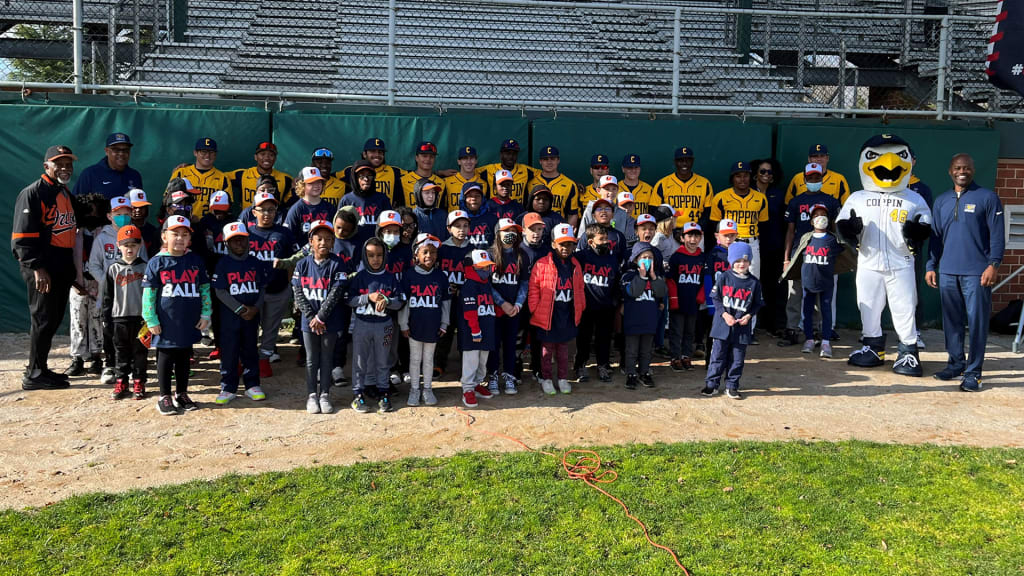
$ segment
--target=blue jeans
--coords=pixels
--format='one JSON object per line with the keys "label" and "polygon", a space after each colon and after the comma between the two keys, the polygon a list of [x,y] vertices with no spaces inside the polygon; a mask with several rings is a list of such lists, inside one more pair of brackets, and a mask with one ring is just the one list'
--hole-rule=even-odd
{"label": "blue jeans", "polygon": [[[947,367],[957,372],[963,371],[967,375],[981,377],[991,311],[992,288],[980,286],[980,276],[968,276],[944,274],[939,273],[939,286],[945,344],[948,355]],[[966,361],[964,352],[965,322],[970,330],[969,355],[969,362]]]}
{"label": "blue jeans", "polygon": [[834,326],[832,312],[833,291],[831,287],[822,292],[812,292],[804,288],[803,291],[803,327],[805,339],[809,340],[813,339],[813,323],[815,307],[820,297],[820,307],[822,319],[822,339],[827,340],[831,339],[831,327]]}
{"label": "blue jeans", "polygon": [[503,364],[503,368],[500,372],[515,374],[516,358],[516,343],[519,331],[521,319],[519,315],[512,317],[504,315],[496,318],[496,348],[489,353],[487,364],[487,370],[489,374],[499,373],[500,364]]}
{"label": "blue jeans", "polygon": [[705,382],[707,387],[717,389],[720,385],[723,376],[725,376],[726,387],[737,391],[743,371],[746,349],[746,345],[739,344],[730,340],[724,340],[715,338],[713,342],[708,361],[708,370]]}

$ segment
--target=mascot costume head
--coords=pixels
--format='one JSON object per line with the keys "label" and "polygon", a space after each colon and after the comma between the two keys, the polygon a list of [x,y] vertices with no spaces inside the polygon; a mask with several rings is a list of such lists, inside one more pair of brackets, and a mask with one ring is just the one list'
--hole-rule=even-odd
{"label": "mascot costume head", "polygon": [[882,134],[873,137],[864,143],[861,149],[859,163],[859,173],[863,190],[884,193],[892,193],[907,189],[911,177],[912,167],[912,158],[909,144],[899,137],[888,134]]}

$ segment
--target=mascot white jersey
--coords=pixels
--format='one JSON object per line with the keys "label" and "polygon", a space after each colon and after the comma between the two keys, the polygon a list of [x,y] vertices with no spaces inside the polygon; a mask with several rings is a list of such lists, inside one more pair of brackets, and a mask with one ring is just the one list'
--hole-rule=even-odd
{"label": "mascot white jersey", "polygon": [[837,219],[837,229],[846,241],[858,248],[858,266],[856,274],[857,299],[862,323],[862,348],[851,355],[848,362],[854,366],[870,367],[884,364],[885,338],[881,325],[882,310],[888,305],[899,340],[898,355],[893,367],[895,373],[911,376],[922,376],[916,343],[915,308],[917,301],[917,292],[914,259],[924,240],[930,236],[930,211],[924,199],[914,191],[907,189],[912,167],[909,145],[897,136],[883,134],[870,139],[862,146],[859,164],[859,172],[863,189],[853,193],[844,204]]}

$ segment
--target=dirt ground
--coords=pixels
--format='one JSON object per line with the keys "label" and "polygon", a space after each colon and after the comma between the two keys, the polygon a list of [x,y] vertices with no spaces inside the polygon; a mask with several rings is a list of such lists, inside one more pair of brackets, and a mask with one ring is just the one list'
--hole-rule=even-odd
{"label": "dirt ground", "polygon": [[[621,373],[613,383],[599,383],[592,368],[591,382],[575,386],[572,395],[545,396],[531,379],[526,382],[518,395],[480,401],[473,430],[458,411],[459,391],[451,373],[436,385],[440,406],[406,408],[404,388],[396,397],[396,411],[388,414],[358,414],[347,407],[351,392],[334,389],[335,415],[307,415],[302,370],[294,365],[295,347],[282,345],[283,362],[275,365],[275,376],[262,383],[269,400],[258,404],[242,396],[223,408],[212,403],[219,389],[215,361],[202,360],[192,380],[191,395],[203,407],[200,411],[166,418],[155,411],[155,399],[111,401],[110,388],[89,377],[74,378],[72,388],[59,391],[22,391],[20,380],[28,348],[26,335],[0,335],[0,508],[39,506],[79,493],[126,490],[214,477],[229,473],[254,473],[321,464],[339,464],[417,456],[443,456],[466,450],[518,450],[517,444],[478,433],[474,428],[512,435],[533,446],[666,442],[729,439],[771,440],[810,439],[1024,447],[1024,358],[1010,352],[1011,337],[994,336],[989,339],[983,393],[968,394],[928,376],[945,365],[941,331],[925,332],[928,347],[922,355],[926,377],[917,379],[895,376],[888,367],[857,371],[844,364],[858,334],[843,330],[832,361],[801,354],[798,347],[780,348],[766,336],[760,346],[751,347],[743,380],[746,396],[742,401],[698,396],[705,370],[674,374],[662,360],[655,369],[656,389],[625,390]],[[66,365],[67,337],[56,341],[50,366],[61,371]],[[154,368],[149,391],[156,389]]]}

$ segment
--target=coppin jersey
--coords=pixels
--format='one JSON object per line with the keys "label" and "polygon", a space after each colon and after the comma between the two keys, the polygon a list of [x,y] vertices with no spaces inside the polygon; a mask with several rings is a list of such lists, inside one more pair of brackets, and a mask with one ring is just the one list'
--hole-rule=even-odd
{"label": "coppin jersey", "polygon": [[322,199],[331,201],[336,205],[347,192],[347,184],[334,175],[331,175],[324,183],[324,187],[321,196]]}
{"label": "coppin jersey", "polygon": [[[525,198],[528,192],[528,184],[540,173],[527,165],[517,163],[510,172],[513,177],[513,190],[510,198],[519,202],[525,205]],[[493,186],[495,173],[503,168],[500,163],[493,163],[477,169],[477,173],[485,184],[485,192],[489,191]]]}
{"label": "coppin jersey", "polygon": [[654,188],[649,184],[643,181],[639,181],[635,187],[631,188],[622,180],[619,180],[619,192],[630,192],[634,195],[635,203],[631,216],[635,219],[642,214],[649,213],[651,203],[654,201]]}
{"label": "coppin jersey", "polygon": [[[835,171],[827,170],[823,178],[821,192],[825,193],[837,199],[842,205],[850,195],[851,191],[848,183],[843,175]],[[787,205],[796,195],[807,192],[807,189],[803,173],[799,173],[794,175],[789,184],[785,198]]]}
{"label": "coppin jersey", "polygon": [[486,195],[488,187],[478,172],[472,178],[467,179],[457,172],[457,173],[444,179],[443,183],[444,197],[440,206],[448,212],[459,209],[459,202],[463,185],[468,182],[476,182],[480,183]]}
{"label": "coppin jersey", "polygon": [[877,271],[889,271],[914,266],[914,258],[904,239],[902,230],[906,221],[914,220],[916,216],[921,215],[921,223],[931,224],[931,214],[924,199],[918,194],[910,190],[888,193],[861,190],[851,194],[840,210],[838,220],[849,220],[852,211],[856,211],[856,216],[863,219],[864,227],[859,238],[858,268],[865,268]]}
{"label": "coppin jersey", "polygon": [[[411,208],[416,206],[416,201],[414,192],[414,188],[416,184],[422,177],[414,171],[403,171],[401,179],[401,186],[404,195],[402,203],[400,204]],[[445,185],[445,179],[433,174],[428,178],[443,189]]]}
{"label": "coppin jersey", "polygon": [[726,218],[734,220],[738,225],[738,238],[758,238],[758,224],[769,219],[768,203],[764,193],[751,188],[745,197],[739,196],[732,188],[728,188],[712,197],[710,219],[716,222]]}
{"label": "coppin jersey", "polygon": [[175,170],[170,178],[185,178],[195,187],[196,191],[193,207],[193,217],[198,218],[205,215],[209,212],[209,200],[213,193],[224,190],[228,195],[230,200],[234,201],[233,189],[228,175],[214,167],[204,171],[199,170],[192,164]]}
{"label": "coppin jersey", "polygon": [[542,184],[548,187],[552,194],[552,210],[567,218],[571,215],[579,214],[585,203],[581,203],[581,187],[562,173],[549,180],[537,171],[534,179],[528,183],[528,193],[535,185]]}
{"label": "coppin jersey", "polygon": [[[253,166],[249,168],[236,170],[230,174],[231,186],[243,209],[250,207],[257,188],[257,182],[262,175],[257,171],[257,167]],[[276,182],[279,193],[279,197],[282,204],[287,204],[293,195],[292,177],[286,173],[274,169],[271,174]]]}
{"label": "coppin jersey", "polygon": [[688,181],[682,182],[674,173],[666,176],[655,184],[650,203],[666,204],[677,210],[683,210],[683,216],[687,222],[699,222],[704,210],[710,207],[714,194],[712,186],[708,180],[695,172]]}

